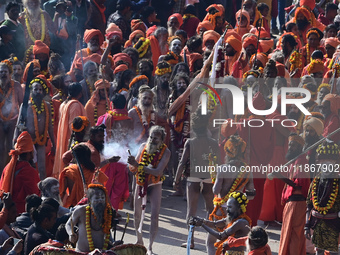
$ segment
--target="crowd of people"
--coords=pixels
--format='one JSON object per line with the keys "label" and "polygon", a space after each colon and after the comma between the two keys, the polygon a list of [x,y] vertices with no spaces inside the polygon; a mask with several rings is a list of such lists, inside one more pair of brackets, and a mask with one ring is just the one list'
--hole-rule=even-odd
{"label": "crowd of people", "polygon": [[[158,228],[163,185],[173,187],[173,196],[185,197],[187,204],[187,219],[190,243],[182,243],[183,247],[195,249],[194,229],[200,226],[207,231],[206,246],[207,254],[271,254],[266,231],[257,225],[259,219],[268,224],[281,223],[279,255],[338,254],[340,226],[340,195],[339,191],[340,135],[340,12],[336,1],[322,1],[317,5],[314,0],[286,1],[245,0],[214,3],[196,0],[179,1],[147,0],[77,0],[73,1],[53,0],[23,0],[22,5],[13,1],[6,5],[6,17],[0,24],[0,164],[1,175],[0,254],[37,254],[53,252],[91,252],[97,249],[113,254],[120,249],[135,249],[142,253],[152,254]],[[136,244],[123,244],[112,236],[121,217],[120,212],[128,200],[133,211]],[[148,243],[145,248],[142,231],[147,205],[152,209]],[[246,167],[283,166],[288,172],[240,171]],[[197,167],[214,167],[220,165],[238,170],[231,172],[204,171],[194,174]],[[206,218],[196,217],[200,193],[204,199]],[[237,107],[243,103],[235,97],[237,91],[244,96],[244,114],[235,114]],[[223,125],[215,125],[216,120],[223,120]],[[228,89],[215,84],[229,84]]]}

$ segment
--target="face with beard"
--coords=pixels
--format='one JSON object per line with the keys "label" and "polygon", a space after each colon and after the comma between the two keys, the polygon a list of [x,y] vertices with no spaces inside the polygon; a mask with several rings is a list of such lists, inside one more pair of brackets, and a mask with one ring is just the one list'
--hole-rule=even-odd
{"label": "face with beard", "polygon": [[94,64],[93,66],[92,64],[87,67],[85,75],[89,82],[93,84],[98,80],[98,70],[96,65]]}
{"label": "face with beard", "polygon": [[21,65],[15,64],[17,65],[13,65],[13,71],[12,78],[17,81],[21,82],[21,79],[23,75],[23,69]]}
{"label": "face with beard", "polygon": [[316,142],[318,139],[317,133],[316,132],[314,128],[313,128],[309,125],[307,125],[304,131],[305,142],[308,144],[312,144]]}
{"label": "face with beard", "polygon": [[28,9],[27,10],[31,16],[34,16],[39,14],[40,10],[40,1],[38,0],[25,0],[27,1],[23,1],[24,6]]}
{"label": "face with beard", "polygon": [[322,87],[318,93],[318,98],[320,101],[321,103],[322,101],[326,95],[330,93],[330,90],[326,87]]}
{"label": "face with beard", "polygon": [[236,52],[233,47],[229,44],[227,43],[225,48],[225,52],[226,56],[233,56],[237,53]]}
{"label": "face with beard", "polygon": [[299,12],[296,18],[296,22],[298,29],[298,30],[302,31],[306,29],[305,28],[309,25],[309,22],[305,16],[300,12],[300,14]]}
{"label": "face with beard", "polygon": [[94,135],[91,136],[90,140],[92,144],[100,154],[103,151],[104,147],[104,137],[105,139],[104,131],[100,131]]}
{"label": "face with beard", "polygon": [[286,159],[289,160],[293,159],[294,158],[300,154],[302,150],[302,146],[297,142],[293,140],[291,141],[289,141],[288,146],[288,150],[286,155]]}
{"label": "face with beard", "polygon": [[158,132],[152,132],[149,137],[147,142],[146,149],[149,154],[152,154],[156,152],[160,147],[163,141],[162,136],[163,135]]}
{"label": "face with beard", "polygon": [[39,82],[34,82],[32,85],[32,97],[37,104],[37,105],[41,105],[40,104],[44,96],[44,90],[42,86]]}
{"label": "face with beard", "polygon": [[8,67],[5,64],[0,66],[0,75],[1,87],[3,87],[9,83],[10,79],[10,75]]}
{"label": "face with beard", "polygon": [[184,79],[179,79],[177,82],[176,86],[178,94],[179,95],[185,92],[186,88],[187,88],[187,84]]}
{"label": "face with beard", "polygon": [[169,89],[169,85],[170,73],[167,73],[161,76],[158,76],[159,80],[159,83],[162,89],[166,90]]}
{"label": "face with beard", "polygon": [[327,101],[323,101],[320,107],[321,113],[325,116],[323,117],[328,117],[331,113],[330,101],[326,100]]}
{"label": "face with beard", "polygon": [[138,66],[138,70],[140,75],[144,75],[148,77],[149,79],[149,81],[152,76],[152,72],[149,66],[146,62],[140,62]]}
{"label": "face with beard", "polygon": [[99,37],[97,34],[96,36],[92,37],[88,43],[88,48],[91,50],[89,51],[96,52],[98,51],[100,46],[99,43]]}
{"label": "face with beard", "polygon": [[294,105],[293,104],[290,108],[289,112],[288,113],[288,118],[291,119],[298,120],[298,117],[299,119],[301,113],[300,112],[299,108],[298,108]]}
{"label": "face with beard", "polygon": [[226,205],[227,215],[228,220],[231,221],[234,219],[236,219],[240,214],[241,216],[241,210],[238,202],[232,197],[230,198],[229,198]]}
{"label": "face with beard", "polygon": [[43,193],[46,193],[46,197],[50,197],[54,199],[60,203],[61,203],[61,201],[59,191],[59,183],[56,184],[51,186],[50,189],[47,190]]}
{"label": "face with beard", "polygon": [[98,188],[97,187],[93,193],[91,191],[91,195],[89,198],[91,208],[96,217],[97,221],[97,223],[101,224],[103,223],[105,206],[106,200],[105,192],[102,190]]}

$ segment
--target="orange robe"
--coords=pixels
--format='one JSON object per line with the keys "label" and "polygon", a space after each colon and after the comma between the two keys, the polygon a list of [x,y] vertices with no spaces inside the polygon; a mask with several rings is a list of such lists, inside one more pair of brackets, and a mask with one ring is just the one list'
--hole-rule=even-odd
{"label": "orange robe", "polygon": [[69,141],[72,131],[71,127],[73,119],[78,116],[86,116],[85,110],[82,104],[77,100],[70,100],[67,102],[63,102],[60,107],[59,112],[59,122],[58,129],[59,131],[57,137],[56,143],[56,147],[55,162],[53,170],[53,176],[58,178],[60,173],[64,167],[62,160],[62,156],[68,149],[68,145]]}
{"label": "orange robe", "polygon": [[[101,100],[96,104],[91,100],[92,98],[86,103],[85,107],[86,115],[88,118],[90,122],[90,126],[95,126],[98,119],[98,118],[106,113],[108,109],[107,108],[108,105],[106,100]],[[97,113],[96,122],[95,120],[95,108],[97,108]]]}
{"label": "orange robe", "polygon": [[[151,43],[152,61],[154,66],[153,75],[155,71],[158,61],[159,58],[162,54],[161,50],[159,46],[159,42],[157,38],[155,36],[151,35],[148,39],[149,39]],[[168,53],[168,48],[167,51]]]}
{"label": "orange robe", "polygon": [[[63,199],[63,206],[67,208],[71,206],[75,206],[84,196],[84,189],[82,180],[80,172],[78,167],[76,164],[72,164],[63,170],[60,175],[59,181],[60,185],[59,189],[61,198]],[[90,184],[94,177],[94,172],[83,167],[83,171],[86,184],[86,188]],[[99,171],[98,182],[105,185],[108,179],[108,178],[103,172]],[[66,189],[66,178],[70,179],[74,184],[70,193],[71,194],[67,194]]]}
{"label": "orange robe", "polygon": [[[85,145],[90,149],[91,153],[91,160],[95,165],[96,167],[100,167],[101,160],[99,151],[92,145],[91,141],[87,141],[89,142],[85,142],[79,143],[79,145],[81,144]],[[69,150],[68,151],[64,153],[62,158],[65,165],[68,165],[71,161],[73,158],[72,152],[73,151]],[[77,144],[75,147],[78,146]]]}

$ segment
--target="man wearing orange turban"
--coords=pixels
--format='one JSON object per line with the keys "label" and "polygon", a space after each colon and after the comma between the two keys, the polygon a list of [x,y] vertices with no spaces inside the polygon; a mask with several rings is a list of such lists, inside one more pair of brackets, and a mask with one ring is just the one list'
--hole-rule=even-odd
{"label": "man wearing orange turban", "polygon": [[95,86],[95,90],[85,106],[86,115],[88,118],[90,122],[90,126],[95,126],[97,122],[99,116],[103,115],[109,110],[110,106],[109,100],[108,97],[109,93],[110,83],[106,80],[101,79],[101,80],[96,81],[94,85]]}
{"label": "man wearing orange turban", "polygon": [[147,28],[143,21],[140,19],[135,19],[131,20],[131,28],[132,32],[136,30],[140,30],[144,32],[145,34],[147,29]]}
{"label": "man wearing orange turban", "polygon": [[[324,130],[322,134],[323,137],[325,137],[340,127],[340,121],[338,112],[340,108],[340,96],[335,94],[327,94],[324,98],[321,105],[321,112],[324,116],[325,117],[324,124]],[[338,133],[329,138],[329,139],[337,143],[340,141],[340,134]]]}
{"label": "man wearing orange turban", "polygon": [[171,36],[175,36],[175,32],[180,29],[180,27],[183,23],[183,19],[181,14],[177,13],[175,13],[170,16],[169,16],[167,24],[169,34],[170,38]]}
{"label": "man wearing orange turban", "polygon": [[23,131],[19,136],[15,145],[14,150],[11,150],[9,154],[12,158],[3,171],[0,181],[0,189],[6,192],[11,192],[13,200],[16,204],[18,212],[19,213],[25,212],[25,198],[29,195],[34,194],[41,195],[37,185],[40,180],[37,170],[32,167],[30,163],[32,163],[33,159],[34,144],[31,137],[27,131]]}
{"label": "man wearing orange turban", "polygon": [[140,30],[136,30],[132,32],[129,37],[129,40],[125,42],[124,48],[126,48],[134,45],[139,39],[139,38],[144,37],[145,37],[145,32],[144,32]]}
{"label": "man wearing orange turban", "polygon": [[239,77],[243,74],[237,69],[242,69],[242,66],[238,60],[242,49],[242,42],[232,35],[227,38],[226,43],[225,53],[226,57],[225,58],[226,62],[225,66],[226,74],[232,75],[236,78],[241,78]]}
{"label": "man wearing orange turban", "polygon": [[32,62],[34,66],[33,67],[33,75],[34,77],[40,74],[41,72],[41,67],[39,61],[40,60],[35,59],[34,60],[28,63],[25,68],[23,76],[23,82],[26,82],[29,68],[29,67]]}
{"label": "man wearing orange turban", "polygon": [[327,54],[326,57],[327,59],[325,63],[325,66],[328,67],[328,65],[330,62],[335,52],[337,47],[340,43],[338,39],[334,37],[330,37],[326,39],[325,40],[325,49]]}
{"label": "man wearing orange turban", "polygon": [[74,67],[75,69],[75,64],[77,63],[78,59],[85,58],[93,54],[94,53],[101,55],[103,54],[103,50],[99,47],[103,44],[104,40],[104,37],[100,30],[96,29],[86,29],[84,35],[84,40],[88,47],[79,51],[76,52],[70,71],[71,72],[73,72]]}
{"label": "man wearing orange turban", "polygon": [[204,32],[210,30],[214,30],[214,28],[212,24],[210,23],[212,22],[206,21],[202,21],[204,22],[200,22],[197,27],[197,31],[196,29],[197,34],[201,36],[202,38],[204,33]]}
{"label": "man wearing orange turban", "polygon": [[[258,53],[256,56],[256,60],[257,62],[255,64],[257,67],[258,69],[259,67],[263,68],[265,67],[268,60],[268,58],[266,54],[262,53]],[[250,62],[250,66],[252,67],[254,65],[255,55],[255,54],[251,57]]]}
{"label": "man wearing orange turban", "polygon": [[209,30],[209,31],[204,32],[203,37],[203,44],[202,44],[204,52],[206,49],[211,50],[212,50],[215,44],[218,40],[220,38],[220,34],[219,34],[213,30]]}
{"label": "man wearing orange turban", "polygon": [[245,34],[248,33],[253,26],[251,25],[250,24],[250,17],[248,12],[244,10],[239,10],[236,14],[236,25],[234,31],[238,33],[241,37]]}
{"label": "man wearing orange turban", "polygon": [[33,48],[33,54],[35,55],[35,59],[38,59],[41,67],[40,69],[43,74],[48,78],[48,69],[49,53],[50,49],[49,48],[46,44],[39,40],[36,40],[34,45]]}
{"label": "man wearing orange turban", "polygon": [[243,41],[243,42],[242,46],[246,53],[246,57],[249,59],[250,59],[252,55],[256,53],[256,49],[258,40],[257,37],[253,36],[247,36]]}

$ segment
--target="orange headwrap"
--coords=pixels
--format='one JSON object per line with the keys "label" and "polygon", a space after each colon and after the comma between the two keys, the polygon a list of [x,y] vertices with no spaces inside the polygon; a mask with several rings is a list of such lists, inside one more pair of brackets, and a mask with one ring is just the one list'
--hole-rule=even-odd
{"label": "orange headwrap", "polygon": [[194,72],[194,64],[197,60],[202,59],[203,59],[203,56],[199,53],[194,52],[190,54],[189,57],[189,66],[190,72]]}
{"label": "orange headwrap", "polygon": [[149,27],[146,32],[146,37],[149,37],[150,36],[156,31],[157,27],[158,26],[154,25],[150,27]]}
{"label": "orange headwrap", "polygon": [[139,30],[143,31],[145,34],[147,29],[143,21],[139,19],[134,19],[132,20],[131,21],[131,29],[132,31]]}
{"label": "orange headwrap", "polygon": [[312,11],[315,7],[316,3],[315,5],[315,0],[300,0],[300,6],[309,9],[309,11]]}
{"label": "orange headwrap", "polygon": [[114,74],[116,74],[123,71],[128,70],[128,66],[125,64],[121,64],[114,69]]}
{"label": "orange headwrap", "polygon": [[94,53],[89,56],[84,58],[83,59],[84,64],[89,61],[92,61],[99,65],[100,65],[101,61],[101,55],[98,54],[98,53]]}
{"label": "orange headwrap", "polygon": [[228,157],[232,159],[233,158],[243,158],[246,147],[246,143],[242,138],[237,136],[232,136],[234,137],[229,138],[225,144],[224,147],[224,149]]}
{"label": "orange headwrap", "polygon": [[240,52],[242,49],[242,45],[241,41],[237,39],[237,38],[232,35],[228,37],[226,41],[226,43],[230,44],[233,48],[235,51]]}
{"label": "orange headwrap", "polygon": [[[246,17],[247,21],[247,23],[246,28],[249,29],[250,29],[250,17],[248,12],[244,10],[242,10],[240,9],[236,14],[235,16],[236,20],[237,21],[237,20],[240,16],[242,12],[242,16]],[[238,22],[236,22],[236,23],[235,27],[239,27],[238,24]]]}
{"label": "orange headwrap", "polygon": [[0,187],[0,189],[6,192],[12,192],[14,177],[16,165],[18,159],[18,155],[22,154],[23,153],[32,152],[34,149],[34,145],[32,139],[30,135],[27,131],[25,131],[21,133],[17,139],[17,143],[15,145],[15,150],[11,150],[9,154],[11,156],[11,160],[7,166],[6,171],[3,172],[3,178]]}
{"label": "orange headwrap", "polygon": [[305,142],[303,138],[303,137],[300,136],[296,134],[294,135],[290,135],[288,141],[291,142],[289,141],[294,141],[298,143],[302,146],[304,146]]}
{"label": "orange headwrap", "polygon": [[75,128],[72,122],[71,126],[72,130],[72,131],[76,132],[80,132],[84,130],[90,123],[88,118],[85,116],[77,116],[82,119],[82,126],[78,129]]}
{"label": "orange headwrap", "polygon": [[209,6],[208,6],[206,10],[208,12],[211,7],[212,9],[212,7],[216,9],[221,15],[223,15],[225,10],[223,6],[224,5],[218,4],[213,4]]}
{"label": "orange headwrap", "polygon": [[200,32],[200,30],[203,26],[207,31],[210,30],[214,30],[214,27],[211,22],[207,21],[202,21],[204,22],[200,22],[198,25],[197,29],[196,30],[198,35]]}
{"label": "orange headwrap", "polygon": [[255,34],[258,37],[260,34],[260,39],[265,38],[271,38],[271,36],[262,26],[260,30],[260,31],[256,28],[255,28],[250,29],[249,33]]}
{"label": "orange headwrap", "polygon": [[219,39],[220,37],[220,34],[217,33],[217,32],[213,30],[208,30],[210,31],[205,31],[203,35],[203,47],[205,47],[205,45],[206,41],[211,40],[213,40],[215,44]]}
{"label": "orange headwrap", "polygon": [[325,39],[325,46],[328,45],[333,46],[331,47],[337,48],[337,47],[340,43],[338,39],[333,37],[328,37],[330,38]]}
{"label": "orange headwrap", "polygon": [[279,77],[285,77],[285,65],[281,63],[277,62],[276,61],[277,75]]}
{"label": "orange headwrap", "polygon": [[264,53],[266,53],[271,49],[273,48],[274,44],[274,40],[272,39],[270,40],[260,40],[259,46],[259,50]]}
{"label": "orange headwrap", "polygon": [[242,41],[242,37],[234,30],[232,30],[230,29],[225,35],[225,41],[226,41],[228,37],[232,35],[239,40]]}
{"label": "orange headwrap", "polygon": [[[268,60],[268,59],[267,55],[263,53],[258,53],[257,56],[257,60],[259,60],[262,64],[264,68],[266,64]],[[255,57],[255,54],[253,54],[250,60],[251,66],[253,66],[253,62]]]}
{"label": "orange headwrap", "polygon": [[315,27],[316,21],[314,14],[312,15],[310,11],[306,8],[302,7],[298,7],[295,12],[295,15],[293,20],[296,24],[296,18],[300,12],[305,16],[312,26],[313,27]]}
{"label": "orange headwrap", "polygon": [[99,80],[97,80],[94,85],[94,86],[96,90],[99,89],[97,90],[108,88],[110,88],[110,84],[107,80],[101,79]]}
{"label": "orange headwrap", "polygon": [[116,32],[114,31],[122,33],[121,29],[114,23],[110,23],[107,28],[105,32],[107,34],[111,32]]}
{"label": "orange headwrap", "polygon": [[44,54],[49,55],[50,49],[46,44],[39,40],[36,40],[34,45],[33,48],[33,54],[35,55],[40,54]]}
{"label": "orange headwrap", "polygon": [[34,59],[34,60],[28,63],[25,68],[23,76],[23,81],[26,82],[29,68],[30,64],[33,63],[34,67],[35,68],[33,69],[38,68],[40,69],[41,67],[38,59]]}
{"label": "orange headwrap", "polygon": [[309,65],[308,63],[307,72],[309,75],[313,73],[321,72],[323,73],[325,69],[325,67],[323,61],[319,59],[315,59],[314,61],[313,59]]}
{"label": "orange headwrap", "polygon": [[100,30],[96,29],[86,29],[84,33],[84,39],[85,43],[88,43],[94,36],[98,36],[99,40],[99,45],[103,45],[102,44],[104,40],[103,34],[102,34]]}
{"label": "orange headwrap", "polygon": [[149,81],[149,80],[147,76],[143,75],[139,75],[137,76],[130,82],[129,87],[130,88],[136,83],[142,80],[147,80],[147,84]]}
{"label": "orange headwrap", "polygon": [[242,46],[245,50],[249,45],[254,45],[256,48],[257,44],[257,38],[254,36],[248,36],[250,37],[246,37],[243,42]]}
{"label": "orange headwrap", "polygon": [[174,17],[178,20],[179,24],[179,28],[183,23],[183,19],[182,15],[178,13],[176,13],[172,14],[170,17],[169,15],[168,21],[170,21],[170,19]]}
{"label": "orange headwrap", "polygon": [[340,108],[340,96],[335,94],[328,94],[324,97],[323,102],[325,101],[329,101],[330,103],[331,112],[337,115],[338,115],[338,111]]}
{"label": "orange headwrap", "polygon": [[118,36],[121,40],[123,39],[122,32],[120,31],[111,31],[113,32],[106,33],[105,36],[108,41],[110,39],[114,36]]}
{"label": "orange headwrap", "polygon": [[134,38],[138,35],[142,36],[140,37],[145,37],[145,33],[143,31],[139,30],[136,30],[132,32],[129,37],[129,38],[128,42],[127,40],[124,46],[126,48],[132,45],[134,44],[132,42]]}
{"label": "orange headwrap", "polygon": [[115,66],[117,62],[121,60],[125,62],[126,64],[127,62],[130,68],[132,65],[132,60],[130,56],[128,54],[124,53],[118,53],[114,55],[113,56],[112,58]]}

